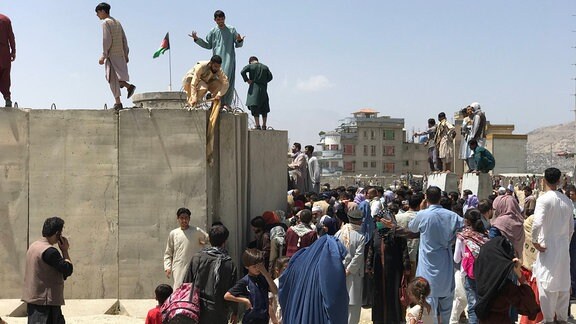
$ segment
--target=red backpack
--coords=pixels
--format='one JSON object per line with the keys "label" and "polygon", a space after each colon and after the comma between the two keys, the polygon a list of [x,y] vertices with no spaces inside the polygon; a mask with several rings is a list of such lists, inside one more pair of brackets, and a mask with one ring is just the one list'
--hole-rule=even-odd
{"label": "red backpack", "polygon": [[184,318],[191,319],[195,323],[199,323],[200,309],[199,289],[192,283],[183,283],[180,287],[176,289],[164,303],[161,307],[162,319],[162,323],[166,324],[178,319],[179,318]]}

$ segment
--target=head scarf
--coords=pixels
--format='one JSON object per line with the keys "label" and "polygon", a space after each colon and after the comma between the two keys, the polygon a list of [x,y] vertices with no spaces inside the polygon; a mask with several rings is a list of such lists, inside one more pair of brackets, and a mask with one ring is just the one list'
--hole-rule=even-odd
{"label": "head scarf", "polygon": [[505,236],[510,240],[518,257],[521,259],[525,237],[524,229],[523,225],[524,219],[519,206],[518,203],[512,195],[504,195],[501,199],[497,200],[493,212],[499,216],[492,221],[492,226],[496,227]]}
{"label": "head scarf", "polygon": [[333,236],[337,232],[336,225],[336,220],[330,216],[326,215],[325,215],[319,220],[318,224],[322,226],[326,226],[328,229],[328,231],[326,233]]}
{"label": "head scarf", "polygon": [[508,277],[513,270],[514,264],[512,260],[514,257],[514,251],[509,241],[504,236],[498,236],[488,241],[481,247],[479,255],[474,264],[474,275],[476,279],[477,291],[478,295],[477,302],[475,306],[475,311],[479,319],[486,318],[490,306],[490,302],[497,296],[502,287],[509,281]]}
{"label": "head scarf", "polygon": [[357,189],[354,200],[354,203],[359,204],[366,199],[364,193],[363,194],[364,188],[361,187]]}

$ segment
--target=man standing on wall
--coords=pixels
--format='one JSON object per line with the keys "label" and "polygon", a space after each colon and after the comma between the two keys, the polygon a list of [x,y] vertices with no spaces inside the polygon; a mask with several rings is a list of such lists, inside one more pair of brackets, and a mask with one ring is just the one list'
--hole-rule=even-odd
{"label": "man standing on wall", "polygon": [[99,60],[99,65],[105,65],[106,78],[110,85],[111,90],[115,98],[114,110],[124,109],[120,99],[121,94],[120,90],[125,87],[128,91],[127,98],[129,98],[133,95],[136,88],[133,84],[128,84],[129,78],[127,63],[129,62],[128,55],[129,51],[127,39],[122,26],[119,21],[110,16],[111,5],[103,2],[98,4],[95,10],[98,18],[102,20],[103,32],[103,50],[102,55]]}
{"label": "man standing on wall", "polygon": [[15,40],[10,19],[7,16],[0,14],[0,90],[5,100],[5,107],[12,107],[10,88],[11,82],[10,76],[11,68],[11,62],[15,60],[16,54]]}
{"label": "man standing on wall", "polygon": [[[70,245],[66,237],[62,236],[64,221],[60,218],[56,217],[52,217],[45,220],[42,231],[42,238],[31,244],[26,255],[26,266],[24,278],[24,284],[22,301],[27,302],[27,307],[28,323],[50,323],[61,324],[66,323],[60,307],[64,304],[64,281],[73,273],[73,266],[68,252]],[[62,252],[62,256],[57,249],[52,246],[57,243],[59,248]]]}
{"label": "man standing on wall", "polygon": [[[269,99],[267,91],[267,85],[273,78],[272,74],[267,66],[259,62],[257,57],[251,56],[249,59],[249,64],[242,69],[241,74],[243,80],[249,84],[249,86],[246,104],[255,120],[256,127],[257,131],[258,129],[267,130],[267,115],[270,111]],[[262,115],[262,126],[260,126],[259,116]]]}
{"label": "man standing on wall", "polygon": [[435,143],[436,123],[434,119],[430,118],[428,121],[428,128],[426,131],[414,133],[413,137],[426,135],[427,139],[425,143],[428,148],[428,160],[431,173],[432,172],[437,171],[441,171],[442,168],[441,163],[439,160]]}
{"label": "man standing on wall", "polygon": [[317,157],[313,156],[314,148],[312,145],[306,145],[304,154],[305,153],[308,159],[308,168],[310,179],[310,191],[317,193],[319,193],[320,189],[320,179],[321,171],[319,163]]}
{"label": "man standing on wall", "polygon": [[236,29],[234,27],[225,25],[225,15],[223,11],[217,10],[214,14],[214,20],[217,25],[207,35],[205,40],[198,37],[196,31],[193,31],[189,36],[193,38],[194,42],[200,46],[207,49],[212,49],[213,55],[219,55],[222,59],[222,69],[228,78],[230,86],[222,99],[223,106],[231,106],[234,96],[235,68],[235,47],[242,47],[243,43],[244,37],[237,33]]}
{"label": "man standing on wall", "polygon": [[453,143],[456,133],[453,125],[447,120],[444,112],[440,112],[438,116],[439,123],[437,127],[434,140],[438,154],[439,161],[441,160],[443,167],[443,171],[451,171],[452,167],[452,162],[454,155]]}
{"label": "man standing on wall", "polygon": [[298,189],[302,193],[306,192],[308,175],[308,167],[306,159],[306,155],[301,151],[301,144],[296,142],[295,142],[291,149],[292,153],[290,155],[292,159],[292,163],[288,164],[289,173],[293,183],[294,189]]}

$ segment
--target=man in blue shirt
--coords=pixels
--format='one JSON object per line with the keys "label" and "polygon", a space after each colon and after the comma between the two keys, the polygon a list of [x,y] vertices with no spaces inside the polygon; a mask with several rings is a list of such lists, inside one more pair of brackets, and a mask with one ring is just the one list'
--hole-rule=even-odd
{"label": "man in blue shirt", "polygon": [[434,323],[449,324],[455,286],[453,267],[453,254],[450,243],[455,239],[456,233],[463,225],[463,219],[455,213],[442,207],[439,203],[441,196],[441,189],[432,185],[426,191],[427,208],[418,212],[416,216],[408,225],[408,229],[412,232],[420,232],[420,238],[418,262],[416,275],[425,278],[430,283],[431,293],[426,300],[432,307],[431,315],[434,316]]}

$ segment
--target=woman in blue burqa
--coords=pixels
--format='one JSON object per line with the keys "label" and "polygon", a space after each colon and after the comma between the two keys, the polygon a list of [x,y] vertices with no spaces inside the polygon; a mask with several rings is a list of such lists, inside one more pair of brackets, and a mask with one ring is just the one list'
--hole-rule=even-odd
{"label": "woman in blue burqa", "polygon": [[323,235],[309,247],[299,250],[291,259],[287,268],[279,279],[279,299],[284,323],[346,324],[348,317],[348,307],[349,299],[346,287],[345,269],[342,262],[347,253],[346,249],[340,241],[329,235]]}

